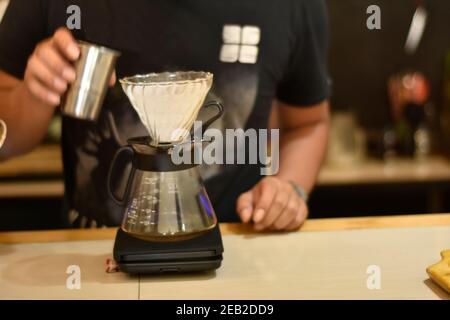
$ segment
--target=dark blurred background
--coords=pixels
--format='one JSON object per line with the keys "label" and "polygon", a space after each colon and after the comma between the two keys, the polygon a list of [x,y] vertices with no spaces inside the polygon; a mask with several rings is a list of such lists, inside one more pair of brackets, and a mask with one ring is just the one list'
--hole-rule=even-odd
{"label": "dark blurred background", "polygon": [[[404,48],[412,18],[416,9],[417,0],[327,0],[329,11],[331,37],[330,60],[329,68],[334,84],[334,90],[332,104],[334,110],[350,110],[355,113],[360,124],[367,128],[379,128],[384,126],[390,121],[386,82],[389,76],[400,71],[412,69],[422,71],[431,83],[431,100],[440,110],[443,102],[444,59],[450,48],[450,1],[436,0],[428,0],[423,2],[428,12],[428,19],[422,40],[414,55],[406,55]],[[365,27],[367,17],[366,10],[369,5],[378,5],[381,9],[381,30],[369,30]]]}
{"label": "dark blurred background", "polygon": [[[420,71],[430,82],[430,94],[429,103],[433,109],[432,119],[433,153],[443,153],[448,147],[442,128],[445,107],[450,107],[444,97],[445,58],[450,52],[450,1],[434,0],[422,1],[428,14],[426,27],[416,52],[412,55],[405,52],[405,43],[418,1],[412,0],[327,0],[330,23],[331,41],[329,70],[333,81],[332,112],[349,111],[354,117],[355,122],[366,131],[366,139],[370,139],[370,134],[374,132],[382,135],[386,127],[393,126],[387,87],[388,78],[394,74],[405,71]],[[449,183],[446,179],[422,182],[405,180],[397,183],[381,182],[375,184],[363,183],[349,183],[345,185],[326,186],[318,187],[311,200],[311,212],[314,217],[392,214],[423,213],[441,211],[450,211]],[[369,5],[378,5],[381,9],[381,30],[369,30],[365,27],[367,17],[366,10]]]}
{"label": "dark blurred background", "polygon": [[[334,118],[329,155],[317,187],[311,197],[310,208],[312,218],[329,217],[450,212],[450,161],[444,156],[450,146],[450,96],[445,98],[444,89],[447,78],[450,93],[450,1],[440,0],[428,0],[422,2],[428,13],[426,28],[416,52],[412,54],[405,54],[405,43],[418,0],[327,0],[330,22],[331,41],[329,70],[333,83],[333,95],[331,101]],[[60,216],[62,188],[60,164],[56,164],[60,157],[57,145],[59,123],[57,117],[47,140],[47,144],[30,156],[0,165],[0,230],[45,229],[60,227]],[[428,114],[423,131],[413,131],[414,140],[420,132],[421,149],[407,156],[392,152],[398,139],[394,138],[398,125],[392,115],[387,83],[390,76],[406,71],[419,72],[428,80],[430,92],[427,101]],[[367,9],[371,5],[378,5],[381,9],[381,30],[370,30],[366,29]],[[0,0],[0,15],[6,1]],[[445,71],[445,60],[449,60],[449,70]],[[30,189],[30,182],[36,186]]]}

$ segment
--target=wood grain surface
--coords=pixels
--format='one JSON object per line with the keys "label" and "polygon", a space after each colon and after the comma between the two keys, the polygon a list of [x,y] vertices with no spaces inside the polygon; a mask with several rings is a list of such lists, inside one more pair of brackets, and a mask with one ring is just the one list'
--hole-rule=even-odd
{"label": "wood grain surface", "polygon": [[[325,231],[386,228],[420,227],[441,226],[450,226],[450,214],[426,214],[424,215],[387,216],[379,217],[338,218],[307,220],[298,232],[307,231]],[[0,243],[6,244],[23,243],[58,242],[88,240],[105,240],[114,239],[117,228],[103,228],[101,229],[78,229],[39,231],[5,232],[0,232]],[[231,224],[225,223],[220,225],[222,234],[227,235],[251,234],[255,233],[250,225],[240,224]]]}

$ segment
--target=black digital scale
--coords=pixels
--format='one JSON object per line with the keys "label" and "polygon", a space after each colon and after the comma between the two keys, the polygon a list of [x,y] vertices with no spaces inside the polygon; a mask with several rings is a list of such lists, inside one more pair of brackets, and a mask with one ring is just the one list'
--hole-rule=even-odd
{"label": "black digital scale", "polygon": [[179,273],[209,271],[217,269],[221,266],[222,259],[223,247],[220,230],[218,224],[216,227],[210,231],[195,238],[187,240],[170,242],[154,242],[139,239],[129,235],[121,229],[117,231],[114,247],[114,258],[119,265],[121,271],[131,274]]}

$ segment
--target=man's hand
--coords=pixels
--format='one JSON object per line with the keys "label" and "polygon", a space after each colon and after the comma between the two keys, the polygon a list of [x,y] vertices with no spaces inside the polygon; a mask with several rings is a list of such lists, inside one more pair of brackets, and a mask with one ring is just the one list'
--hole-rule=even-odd
{"label": "man's hand", "polygon": [[259,231],[264,230],[284,230],[288,231],[298,229],[308,216],[308,208],[305,202],[296,192],[291,184],[287,181],[275,176],[264,178],[250,190],[244,193],[238,198],[237,205],[237,211],[242,221],[246,223],[253,221],[255,225],[255,229]]}
{"label": "man's hand", "polygon": [[56,106],[60,104],[61,96],[67,90],[68,84],[74,81],[76,77],[75,70],[71,63],[77,60],[80,54],[80,50],[75,40],[69,31],[64,28],[59,28],[52,37],[43,41],[37,45],[33,53],[29,58],[24,78],[24,83],[33,96],[45,104],[51,106]]}
{"label": "man's hand", "polygon": [[[55,109],[61,102],[61,97],[66,91],[70,83],[76,79],[76,74],[73,62],[79,59],[81,52],[78,44],[68,29],[59,28],[52,37],[39,43],[30,57],[29,57],[23,80],[0,70],[0,117],[8,124],[8,136],[0,153],[0,159],[5,159],[28,152],[41,142],[47,131]],[[116,78],[114,73],[111,78],[110,85],[114,85]]]}
{"label": "man's hand", "polygon": [[[46,105],[53,106],[58,106],[61,101],[61,96],[66,92],[68,85],[76,79],[76,74],[72,63],[76,61],[80,55],[80,50],[76,40],[73,37],[69,30],[65,28],[59,28],[52,37],[43,41],[37,45],[33,53],[29,58],[24,78],[24,82],[27,89],[33,96]],[[115,74],[113,74],[111,81],[112,86],[115,82]]]}
{"label": "man's hand", "polygon": [[308,209],[307,205],[288,180],[300,183],[305,190],[310,192],[313,188],[326,149],[329,124],[329,110],[328,101],[323,101],[318,104],[304,107],[287,105],[278,101],[274,105],[269,128],[281,128],[280,145],[280,169],[276,176],[265,177],[250,190],[242,194],[237,200],[237,211],[244,223],[254,222],[256,230],[283,230],[288,231],[298,229],[308,216]]}

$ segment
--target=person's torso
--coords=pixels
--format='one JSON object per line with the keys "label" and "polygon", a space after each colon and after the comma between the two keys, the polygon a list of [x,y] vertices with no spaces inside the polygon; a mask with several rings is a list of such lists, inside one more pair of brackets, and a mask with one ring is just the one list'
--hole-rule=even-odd
{"label": "person's torso", "polygon": [[[202,70],[214,73],[214,83],[208,98],[219,100],[225,105],[225,116],[214,126],[220,128],[266,128],[277,86],[288,67],[295,42],[292,1],[266,0],[188,0],[184,1],[166,0],[135,0],[127,2],[120,0],[48,0],[48,35],[52,34],[58,27],[65,25],[68,18],[67,7],[77,5],[81,10],[81,30],[73,30],[74,35],[79,39],[117,49],[123,53],[115,66],[118,78],[144,73],[180,70]],[[120,223],[122,210],[109,200],[106,190],[106,178],[110,162],[117,148],[125,143],[128,138],[145,135],[146,131],[122,90],[117,83],[107,95],[100,119],[97,124],[66,118],[63,122],[63,141],[67,199],[71,212],[71,220],[77,220],[82,226],[97,225],[114,225]],[[118,137],[112,135],[108,121],[108,113],[112,114],[118,129]]]}

